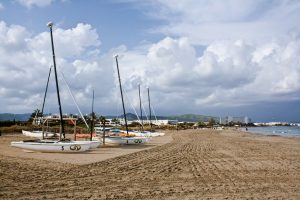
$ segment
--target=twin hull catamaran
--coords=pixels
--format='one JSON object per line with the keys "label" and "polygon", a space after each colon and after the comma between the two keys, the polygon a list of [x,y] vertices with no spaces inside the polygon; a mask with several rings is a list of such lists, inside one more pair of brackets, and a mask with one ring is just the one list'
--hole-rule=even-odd
{"label": "twin hull catamaran", "polygon": [[100,145],[100,141],[61,141],[41,140],[26,140],[28,141],[11,142],[11,146],[31,151],[46,152],[57,152],[62,153],[60,152],[69,153],[83,152],[85,151],[96,148]]}
{"label": "twin hull catamaran", "polygon": [[[68,152],[66,153],[75,152],[83,152],[88,150],[92,148],[98,147],[100,145],[100,141],[99,140],[95,141],[75,141],[65,140],[65,135],[63,123],[63,119],[61,105],[60,100],[58,83],[57,76],[56,65],[54,47],[52,30],[53,24],[54,23],[50,22],[47,25],[50,29],[51,42],[53,58],[53,62],[55,77],[58,102],[60,114],[60,123],[61,129],[60,136],[60,140],[56,141],[48,140],[31,140],[15,142],[11,142],[11,146],[24,149],[33,151],[46,152],[61,152],[63,153]],[[40,135],[40,132],[35,133]],[[62,138],[63,135],[63,140]]]}
{"label": "twin hull catamaran", "polygon": [[[125,133],[120,133],[120,131],[113,132],[113,136],[112,134],[105,134],[105,138],[103,138],[103,134],[97,134],[98,139],[99,138],[102,138],[105,143],[110,144],[118,145],[119,144],[144,144],[150,141],[151,138],[149,137],[137,136],[130,134],[129,134],[127,121],[125,108],[123,96],[122,87],[120,76],[119,68],[118,63],[118,56],[115,56],[116,62],[117,71],[118,75],[120,91],[122,103],[123,112],[125,121],[126,131]],[[95,130],[96,132],[100,132],[105,131],[104,129],[100,130],[97,127]],[[118,134],[115,133],[118,132]]]}
{"label": "twin hull catamaran", "polygon": [[150,138],[148,137],[136,137],[128,136],[130,137],[110,136],[106,136],[105,139],[105,144],[111,145],[128,144],[136,145],[139,144],[144,144],[150,141]]}

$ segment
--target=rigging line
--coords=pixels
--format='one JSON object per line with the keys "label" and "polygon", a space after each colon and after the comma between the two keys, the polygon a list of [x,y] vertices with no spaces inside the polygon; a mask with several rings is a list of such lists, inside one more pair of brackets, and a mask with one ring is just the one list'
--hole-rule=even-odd
{"label": "rigging line", "polygon": [[137,117],[140,124],[142,124],[140,119],[137,113],[137,112],[134,107],[131,103],[131,101],[129,101],[129,98],[127,93],[125,89],[123,89],[123,91],[125,94],[127,100],[130,104],[131,108],[133,109]]}
{"label": "rigging line", "polygon": [[83,116],[83,115],[74,97],[71,90],[70,89],[70,88],[65,78],[63,73],[60,71],[61,74],[65,83],[67,86],[69,92],[78,110],[86,126],[88,130],[90,129],[84,117]]}
{"label": "rigging line", "polygon": [[48,89],[49,81],[51,74],[52,66],[50,66],[48,77],[45,91],[44,96],[42,107],[41,114],[42,116],[40,117],[43,117],[45,103]]}
{"label": "rigging line", "polygon": [[[147,122],[148,120],[148,118],[147,113],[144,106],[143,102],[141,100],[141,104],[142,110],[143,110],[146,117]],[[140,98],[142,96],[140,93]]]}
{"label": "rigging line", "polygon": [[149,121],[148,115],[146,111],[143,103],[142,104],[142,108],[145,114],[147,122],[148,121]]}
{"label": "rigging line", "polygon": [[[51,65],[49,70],[47,82],[45,91],[42,105],[41,116],[43,118],[44,109],[46,97],[48,88],[49,81],[51,73],[52,65]],[[38,108],[35,114],[35,116],[33,121],[34,122],[32,123],[37,122],[37,117],[39,109]]]}
{"label": "rigging line", "polygon": [[[159,124],[158,122],[156,114],[152,105],[151,104],[151,108],[155,117],[156,123]],[[157,126],[161,127],[159,125]]]}

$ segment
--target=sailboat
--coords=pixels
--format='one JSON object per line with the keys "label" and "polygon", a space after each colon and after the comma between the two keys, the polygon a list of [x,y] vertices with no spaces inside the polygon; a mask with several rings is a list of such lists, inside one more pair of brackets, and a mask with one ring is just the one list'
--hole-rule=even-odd
{"label": "sailboat", "polygon": [[58,82],[57,75],[55,56],[52,30],[53,24],[54,23],[50,22],[47,25],[50,29],[51,44],[52,48],[53,60],[56,85],[56,87],[60,116],[59,121],[60,119],[60,140],[52,141],[54,140],[28,140],[16,142],[11,142],[11,146],[24,149],[33,151],[46,152],[57,152],[68,153],[73,152],[71,153],[82,152],[87,151],[93,147],[91,141],[72,141],[65,138],[64,124],[63,118],[60,99]]}
{"label": "sailboat", "polygon": [[[147,89],[148,94],[149,116],[149,122],[151,131],[145,131],[143,128],[143,124],[142,107],[140,91],[140,84],[139,87],[139,95],[140,107],[141,129],[140,131],[134,131],[133,134],[135,134],[137,136],[152,137],[163,136],[166,134],[161,132],[156,132],[152,131],[152,121],[151,110],[150,97],[149,86]],[[145,109],[144,110],[145,112]]]}
{"label": "sailboat", "polygon": [[144,144],[150,141],[150,138],[148,137],[142,137],[132,135],[134,134],[129,134],[127,120],[124,102],[123,95],[122,85],[121,82],[119,69],[118,62],[118,55],[115,56],[115,57],[118,75],[120,91],[121,95],[122,104],[124,120],[125,120],[125,126],[126,128],[125,137],[122,130],[121,132],[120,130],[119,134],[114,133],[114,135],[108,134],[106,135],[105,139],[105,143],[108,144],[116,145],[123,144]]}

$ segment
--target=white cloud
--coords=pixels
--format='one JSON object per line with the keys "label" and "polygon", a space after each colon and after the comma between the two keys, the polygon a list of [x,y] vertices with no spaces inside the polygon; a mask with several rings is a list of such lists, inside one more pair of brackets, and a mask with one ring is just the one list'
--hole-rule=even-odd
{"label": "white cloud", "polygon": [[31,8],[35,6],[38,7],[45,7],[50,5],[54,0],[17,0],[17,2],[24,6],[28,8]]}
{"label": "white cloud", "polygon": [[[23,26],[13,25],[8,26],[5,22],[0,21],[0,50],[1,54],[0,63],[0,82],[1,88],[0,92],[3,97],[2,105],[8,105],[4,109],[8,111],[17,112],[26,112],[30,111],[35,107],[40,106],[48,72],[49,67],[52,63],[50,36],[49,32],[43,32],[36,35],[31,35]],[[78,88],[78,95],[82,92],[82,96],[87,96],[87,92],[86,88],[96,82],[96,78],[101,70],[105,66],[99,66],[100,61],[95,61],[95,53],[89,53],[94,51],[100,46],[100,41],[96,32],[89,24],[78,24],[75,28],[66,30],[58,28],[54,30],[54,42],[56,50],[57,66],[65,74],[66,78],[70,80],[70,84]],[[56,108],[55,98],[54,79],[52,79],[52,87],[49,91],[48,97],[49,97],[48,103],[51,108]],[[67,100],[71,100],[65,87],[61,95]],[[75,39],[75,42],[69,42]]]}
{"label": "white cloud", "polygon": [[300,51],[298,45],[300,40],[296,38],[291,38],[287,41],[283,40],[263,43],[259,46],[239,40],[234,41],[230,40],[215,41],[207,47],[202,56],[197,56],[195,52],[195,47],[191,44],[187,38],[174,39],[167,37],[146,49],[144,54],[138,54],[133,51],[123,51],[124,56],[120,58],[121,71],[123,74],[123,80],[131,97],[131,101],[138,107],[137,90],[137,84],[141,82],[144,87],[150,86],[155,92],[155,100],[160,110],[171,110],[179,105],[183,108],[188,110],[192,110],[198,107],[205,108],[213,106],[222,106],[224,107],[256,104],[262,101],[271,101],[269,102],[296,100],[300,100],[300,72],[300,60],[299,56]]}
{"label": "white cloud", "polygon": [[189,0],[185,1],[175,0],[153,0],[146,4],[137,2],[135,4],[142,4],[141,8],[143,8],[145,13],[151,17],[161,19],[167,21],[161,27],[154,27],[152,31],[162,33],[166,35],[178,37],[188,37],[192,44],[201,45],[208,45],[216,40],[235,40],[240,39],[259,42],[265,41],[285,34],[288,32],[299,31],[299,27],[298,23],[300,16],[300,2],[296,1],[288,0],[281,1],[277,0],[263,0],[255,1],[249,0],[243,1],[235,0],[223,1]]}
{"label": "white cloud", "polygon": [[0,11],[4,9],[4,7],[2,3],[0,3]]}
{"label": "white cloud", "polygon": [[[96,99],[96,111],[103,113],[121,113],[119,92],[115,61],[113,55],[119,54],[119,62],[122,81],[129,98],[124,100],[131,113],[130,104],[138,107],[138,84],[142,83],[142,100],[146,101],[146,87],[150,87],[153,106],[162,113],[190,112],[199,113],[204,109],[257,104],[261,102],[274,102],[296,100],[300,100],[300,42],[298,21],[299,15],[299,3],[292,1],[276,1],[272,4],[265,1],[225,1],[176,1],[157,0],[149,3],[158,10],[156,17],[166,20],[167,24],[158,30],[168,35],[159,41],[132,49],[128,49],[125,45],[113,48],[108,52],[101,52],[101,43],[97,32],[91,25],[79,23],[73,29],[54,28],[54,41],[58,66],[64,73],[80,105],[86,113],[90,111],[92,89],[95,89]],[[8,25],[0,21],[0,93],[2,97],[2,105],[9,105],[5,111],[17,112],[30,111],[40,104],[49,67],[52,61],[49,31],[33,35],[24,27],[16,25]],[[63,108],[68,111],[75,111],[71,98],[60,78]],[[56,94],[52,80],[47,103],[50,110],[56,108]],[[199,53],[199,44],[202,49]]]}
{"label": "white cloud", "polygon": [[[101,43],[99,39],[98,35],[95,29],[92,29],[91,25],[79,23],[75,28],[65,30],[60,28],[54,29],[53,35],[54,39],[55,47],[57,54],[65,58],[77,56],[77,57],[84,52],[89,52],[90,54],[89,48],[98,47]],[[50,32],[44,32],[32,38],[28,42],[29,47],[38,51],[42,53],[49,53],[50,37]]]}

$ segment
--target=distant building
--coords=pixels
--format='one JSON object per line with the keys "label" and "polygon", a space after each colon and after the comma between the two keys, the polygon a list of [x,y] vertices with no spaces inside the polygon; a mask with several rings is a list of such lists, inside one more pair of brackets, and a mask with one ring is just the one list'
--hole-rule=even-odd
{"label": "distant building", "polygon": [[153,119],[152,124],[159,125],[176,125],[178,122],[178,120],[170,120],[166,119],[168,120],[154,120]]}
{"label": "distant building", "polygon": [[252,123],[251,117],[250,119],[248,116],[236,117],[228,116],[223,120],[222,121],[226,124],[232,123],[236,123],[247,124]]}
{"label": "distant building", "polygon": [[[151,123],[158,126],[163,125],[176,125],[178,122],[178,120],[171,120],[165,119],[167,120],[151,120]],[[138,120],[133,120],[135,121],[127,121],[128,124],[132,124],[133,122],[140,123],[142,122]],[[124,125],[125,123],[125,122],[124,118],[120,118],[122,119],[118,119],[120,120],[120,124]],[[143,124],[149,124],[150,122],[150,120],[143,120]]]}

